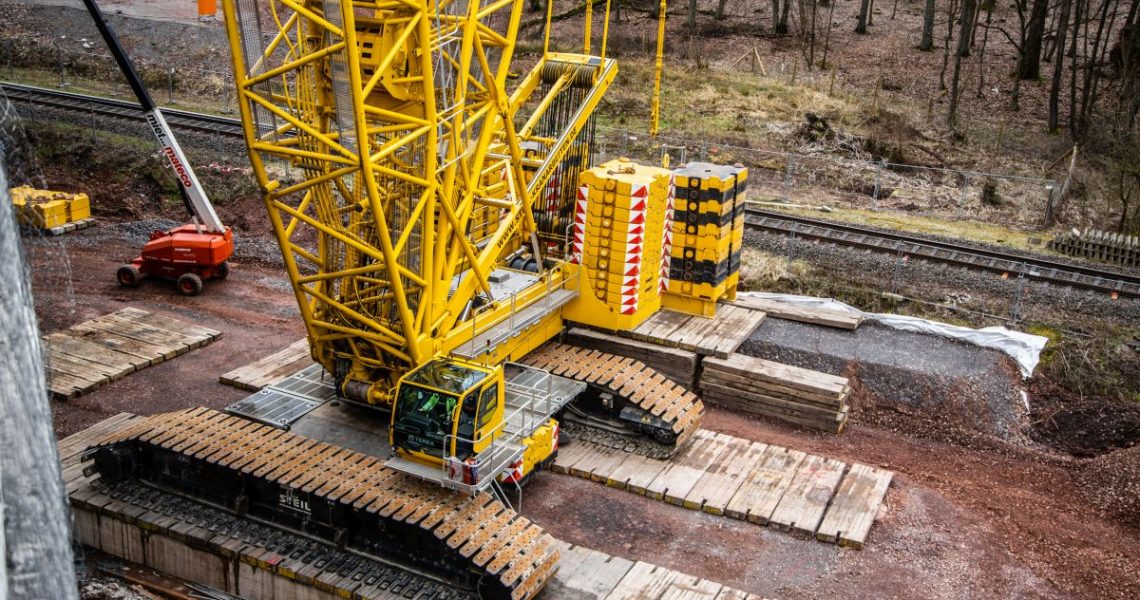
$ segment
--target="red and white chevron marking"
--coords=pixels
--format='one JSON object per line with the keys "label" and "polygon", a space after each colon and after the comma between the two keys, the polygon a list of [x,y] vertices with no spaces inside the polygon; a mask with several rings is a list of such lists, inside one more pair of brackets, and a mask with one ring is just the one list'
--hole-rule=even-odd
{"label": "red and white chevron marking", "polygon": [[584,245],[587,214],[587,209],[589,190],[589,186],[579,186],[577,190],[571,241],[572,249],[570,262],[574,264],[581,264]]}

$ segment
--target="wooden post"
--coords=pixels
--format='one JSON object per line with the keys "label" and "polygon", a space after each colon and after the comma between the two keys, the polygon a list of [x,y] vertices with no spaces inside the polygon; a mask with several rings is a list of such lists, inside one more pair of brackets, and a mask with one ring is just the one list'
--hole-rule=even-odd
{"label": "wooden post", "polygon": [[831,70],[830,80],[828,92],[828,95],[831,96],[833,95],[834,88],[836,80],[836,71],[834,67]]}

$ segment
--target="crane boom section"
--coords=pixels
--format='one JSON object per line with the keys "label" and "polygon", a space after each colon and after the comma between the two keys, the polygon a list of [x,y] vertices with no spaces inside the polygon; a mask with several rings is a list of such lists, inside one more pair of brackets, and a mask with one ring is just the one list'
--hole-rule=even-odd
{"label": "crane boom section", "polygon": [[[225,0],[223,6],[247,146],[317,360],[339,377],[393,387],[401,374],[453,346],[477,307],[486,312],[501,306],[489,281],[505,255],[529,243],[537,249],[538,232],[550,240],[562,223],[551,209],[536,219],[535,200],[551,195],[558,165],[589,161],[579,138],[616,70],[616,63],[592,57],[549,54],[509,94],[507,88],[523,4],[522,0]],[[576,147],[574,162],[565,158]]]}

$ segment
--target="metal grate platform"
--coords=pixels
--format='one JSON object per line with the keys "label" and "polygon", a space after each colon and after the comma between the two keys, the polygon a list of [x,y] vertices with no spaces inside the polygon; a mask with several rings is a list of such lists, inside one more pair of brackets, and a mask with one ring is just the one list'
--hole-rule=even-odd
{"label": "metal grate platform", "polygon": [[320,365],[312,365],[261,390],[225,408],[228,413],[289,431],[291,425],[308,413],[336,397],[336,392],[331,379]]}

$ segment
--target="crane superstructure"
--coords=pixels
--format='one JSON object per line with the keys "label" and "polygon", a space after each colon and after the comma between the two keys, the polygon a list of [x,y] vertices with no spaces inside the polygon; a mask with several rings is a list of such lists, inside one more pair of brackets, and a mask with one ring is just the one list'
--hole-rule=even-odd
{"label": "crane superstructure", "polygon": [[[404,458],[439,467],[465,446],[479,455],[505,428],[503,366],[527,355],[563,329],[560,307],[577,297],[577,269],[565,263],[579,173],[589,167],[595,109],[617,72],[617,62],[601,55],[546,52],[509,92],[523,1],[223,1],[248,149],[307,329],[314,357],[333,374],[343,397],[393,409],[392,445]],[[613,412],[671,444],[679,438],[670,421],[618,405]],[[518,442],[543,427],[544,452],[528,457],[526,465],[537,464],[552,454],[557,426],[542,416],[520,433]],[[577,391],[555,380],[561,399],[548,407],[555,412]],[[274,166],[283,160],[295,168],[296,177],[286,180]],[[484,474],[499,472],[497,461]]]}

